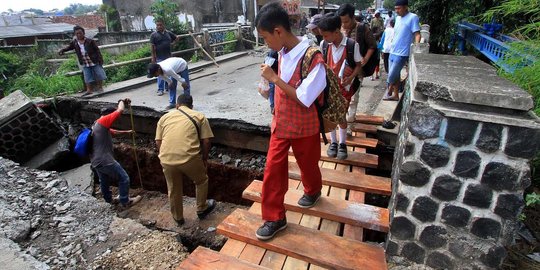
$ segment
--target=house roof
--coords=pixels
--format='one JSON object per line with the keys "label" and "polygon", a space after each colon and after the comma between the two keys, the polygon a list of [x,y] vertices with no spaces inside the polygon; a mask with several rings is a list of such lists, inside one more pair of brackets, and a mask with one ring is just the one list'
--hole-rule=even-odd
{"label": "house roof", "polygon": [[32,25],[22,25],[8,26],[0,27],[0,39],[7,38],[19,37],[34,36],[49,35],[54,34],[69,33],[73,32],[74,25],[70,24],[62,23],[56,23],[52,24]]}
{"label": "house roof", "polygon": [[0,16],[0,27],[6,26],[27,25],[39,25],[47,23],[51,23],[50,18],[43,16],[33,16],[26,14],[16,14],[8,15],[4,14]]}
{"label": "house roof", "polygon": [[105,27],[105,22],[102,16],[98,15],[82,15],[80,16],[56,16],[52,18],[52,22],[55,23],[65,23],[74,25],[78,25],[86,29],[97,29],[100,27]]}

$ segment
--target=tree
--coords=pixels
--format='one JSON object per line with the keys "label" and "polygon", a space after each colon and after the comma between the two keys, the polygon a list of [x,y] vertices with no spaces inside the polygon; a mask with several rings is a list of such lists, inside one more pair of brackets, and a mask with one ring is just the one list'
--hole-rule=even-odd
{"label": "tree", "polygon": [[23,10],[24,11],[31,12],[37,15],[43,15],[44,13],[44,11],[40,9],[37,9],[32,8]]}
{"label": "tree", "polygon": [[98,5],[85,5],[78,3],[76,4],[70,4],[68,7],[64,8],[64,13],[67,15],[82,15],[87,13],[96,11],[98,10],[100,6]]}
{"label": "tree", "polygon": [[99,9],[99,10],[103,15],[105,18],[106,24],[108,29],[106,30],[111,31],[120,31],[121,29],[121,25],[119,20],[119,16],[117,10],[112,7],[105,4],[102,4]]}
{"label": "tree", "polygon": [[176,3],[170,0],[156,0],[150,7],[150,9],[153,14],[154,18],[154,22],[161,20],[165,25],[169,29],[176,34],[187,33],[188,29],[186,24],[181,24],[177,16],[178,6]]}
{"label": "tree", "polygon": [[394,10],[395,4],[395,0],[384,0],[383,7],[388,10]]}

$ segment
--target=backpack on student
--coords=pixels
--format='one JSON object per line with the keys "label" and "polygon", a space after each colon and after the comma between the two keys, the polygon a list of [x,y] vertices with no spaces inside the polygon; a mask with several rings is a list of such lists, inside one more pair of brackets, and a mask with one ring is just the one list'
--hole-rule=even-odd
{"label": "backpack on student", "polygon": [[74,153],[81,157],[85,157],[89,155],[91,153],[92,147],[92,140],[93,138],[92,133],[92,129],[88,128],[84,128],[79,134],[76,140],[74,148]]}
{"label": "backpack on student", "polygon": [[[346,47],[345,49],[347,54],[346,57],[346,61],[348,66],[352,69],[356,68],[356,63],[354,60],[354,54],[355,42],[352,38],[347,38]],[[360,80],[356,77],[355,77],[351,84],[350,90],[348,91],[352,91],[352,94],[356,93],[356,91],[358,91],[360,84]],[[328,49],[329,43],[325,41],[323,41],[322,47],[322,51],[325,61],[326,61],[328,54]]]}
{"label": "backpack on student", "polygon": [[[363,73],[363,77],[367,77],[373,75],[375,70],[376,66],[380,64],[379,50],[376,47],[373,53],[367,63],[362,67]],[[362,22],[357,29],[356,35],[362,57],[366,57],[365,56],[370,46],[366,43],[365,34],[366,30],[370,29]],[[369,34],[371,34],[371,30],[370,32]]]}
{"label": "backpack on student", "polygon": [[[326,133],[334,130],[339,123],[345,119],[347,109],[346,105],[346,101],[341,92],[339,87],[338,78],[330,68],[325,63],[324,65],[326,72],[326,86],[323,92],[323,105],[319,104],[318,98],[314,103],[317,110],[320,126],[320,132],[323,138],[324,143],[328,145],[328,141],[326,137]],[[305,79],[308,75],[311,64],[314,57],[317,53],[321,53],[318,48],[309,46],[301,60],[301,80]]]}

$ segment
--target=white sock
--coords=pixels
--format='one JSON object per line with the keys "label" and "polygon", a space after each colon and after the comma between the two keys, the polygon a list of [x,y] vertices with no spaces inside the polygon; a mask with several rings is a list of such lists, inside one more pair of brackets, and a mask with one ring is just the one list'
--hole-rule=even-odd
{"label": "white sock", "polygon": [[333,143],[337,142],[336,131],[335,129],[331,131],[331,142]]}
{"label": "white sock", "polygon": [[339,136],[340,134],[339,143],[341,144],[345,144],[347,135],[347,129],[339,128]]}

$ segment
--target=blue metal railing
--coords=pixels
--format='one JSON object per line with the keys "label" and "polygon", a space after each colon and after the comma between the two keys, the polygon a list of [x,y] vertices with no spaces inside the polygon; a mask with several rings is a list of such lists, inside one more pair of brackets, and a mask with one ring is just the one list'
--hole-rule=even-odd
{"label": "blue metal railing", "polygon": [[460,22],[457,26],[458,32],[457,39],[459,39],[459,48],[462,52],[466,52],[465,42],[467,42],[485,56],[507,72],[513,73],[517,67],[527,65],[536,60],[532,56],[520,54],[523,59],[521,63],[513,65],[508,64],[507,60],[510,53],[514,54],[514,53],[508,43],[514,42],[519,40],[496,32],[502,30],[502,26],[497,24],[487,24],[483,27],[478,25],[466,22]]}

